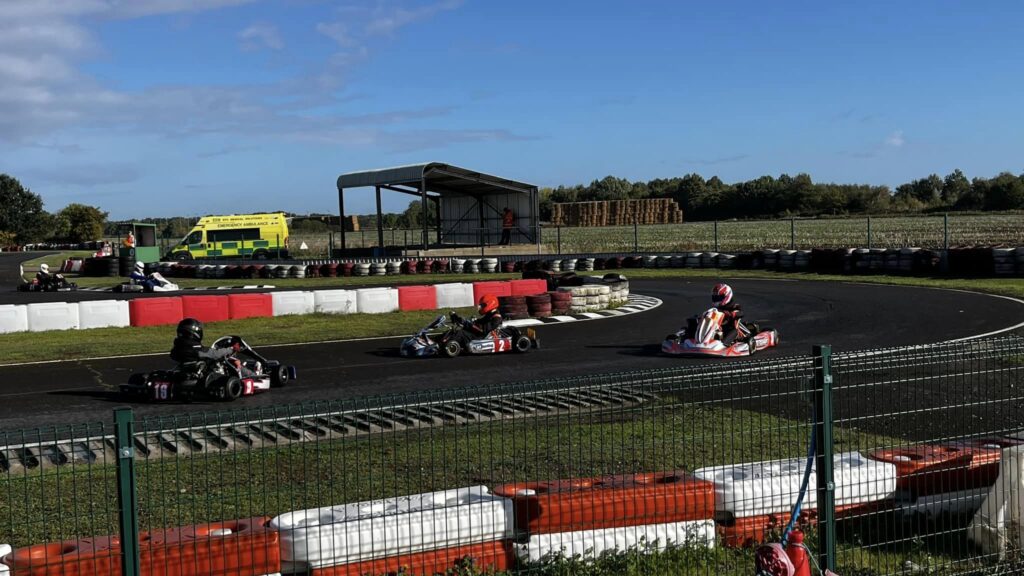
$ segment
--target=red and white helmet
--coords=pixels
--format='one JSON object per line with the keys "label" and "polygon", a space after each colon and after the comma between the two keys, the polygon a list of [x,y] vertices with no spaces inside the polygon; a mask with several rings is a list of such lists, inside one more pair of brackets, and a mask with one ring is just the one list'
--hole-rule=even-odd
{"label": "red and white helmet", "polygon": [[726,305],[730,303],[733,297],[733,290],[727,284],[719,283],[714,286],[712,293],[712,303],[717,306]]}

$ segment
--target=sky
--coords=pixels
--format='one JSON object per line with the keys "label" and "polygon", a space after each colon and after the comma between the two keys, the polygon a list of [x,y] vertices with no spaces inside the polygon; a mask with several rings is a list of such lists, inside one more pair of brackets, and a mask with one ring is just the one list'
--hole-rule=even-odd
{"label": "sky", "polygon": [[[1024,171],[1024,42],[1020,34],[1024,1],[870,0],[841,3],[813,1],[647,2],[432,0],[0,0],[0,168],[40,195],[51,212],[73,201],[99,206],[115,218],[284,210],[297,213],[337,212],[336,178],[340,173],[429,161],[445,162],[543,186],[571,185],[613,175],[640,181],[697,172],[732,182],[769,174],[808,172],[816,180],[894,185],[960,167],[970,177]],[[372,189],[345,195],[349,213],[373,212]],[[388,193],[385,209],[402,209],[409,197]]]}

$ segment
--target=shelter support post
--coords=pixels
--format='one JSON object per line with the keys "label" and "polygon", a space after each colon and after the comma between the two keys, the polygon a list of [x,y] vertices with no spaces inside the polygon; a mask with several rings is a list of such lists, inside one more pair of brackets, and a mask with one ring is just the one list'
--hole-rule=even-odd
{"label": "shelter support post", "polygon": [[[341,237],[340,249],[343,253],[346,249],[345,211],[344,198],[344,188],[339,186],[338,189],[339,211],[339,229]],[[333,254],[329,254],[328,257],[333,257]]]}
{"label": "shelter support post", "polygon": [[382,215],[381,190],[380,186],[375,186],[376,198],[376,206],[378,241],[378,246],[382,251],[385,245],[384,240],[384,235]]}
{"label": "shelter support post", "polygon": [[420,181],[421,197],[421,216],[423,221],[422,224],[422,250],[426,251],[428,248],[428,210],[427,199],[426,180],[424,176]]}

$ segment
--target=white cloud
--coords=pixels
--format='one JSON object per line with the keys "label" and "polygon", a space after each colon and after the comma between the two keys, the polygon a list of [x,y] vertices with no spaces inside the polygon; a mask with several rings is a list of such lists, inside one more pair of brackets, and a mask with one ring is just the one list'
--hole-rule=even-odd
{"label": "white cloud", "polygon": [[349,34],[346,24],[339,22],[331,22],[329,23],[321,22],[316,25],[316,31],[321,34],[335,41],[339,46],[346,47],[356,46],[357,42],[355,38]]}
{"label": "white cloud", "polygon": [[902,147],[905,143],[904,135],[902,130],[897,130],[890,134],[885,140],[885,144],[886,146],[895,148]]}
{"label": "white cloud", "polygon": [[412,23],[432,17],[441,12],[453,10],[462,5],[462,0],[444,0],[444,1],[414,9],[397,8],[391,9],[381,14],[376,15],[366,26],[367,35],[391,35],[399,29]]}
{"label": "white cloud", "polygon": [[239,32],[238,36],[242,49],[248,51],[257,50],[261,48],[268,48],[274,50],[279,50],[283,49],[285,45],[278,30],[274,25],[265,23],[256,23]]}

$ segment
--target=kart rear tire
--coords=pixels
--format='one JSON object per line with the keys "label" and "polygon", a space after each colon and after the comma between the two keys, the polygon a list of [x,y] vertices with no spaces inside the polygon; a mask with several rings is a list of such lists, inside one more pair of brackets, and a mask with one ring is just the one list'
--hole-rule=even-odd
{"label": "kart rear tire", "polygon": [[514,339],[514,351],[521,353],[529,351],[533,344],[529,337],[521,335]]}
{"label": "kart rear tire", "polygon": [[445,356],[449,358],[453,358],[457,357],[461,354],[462,350],[462,346],[460,342],[456,340],[450,340],[445,343],[442,350]]}
{"label": "kart rear tire", "polygon": [[237,377],[231,376],[224,380],[221,385],[221,400],[228,402],[233,401],[241,397],[243,389],[241,380]]}
{"label": "kart rear tire", "polygon": [[289,382],[289,369],[285,366],[277,366],[272,369],[270,376],[271,376],[271,388],[277,388],[283,387]]}
{"label": "kart rear tire", "polygon": [[128,378],[128,383],[132,385],[137,385],[144,386],[147,382],[147,374],[141,373],[134,373]]}

